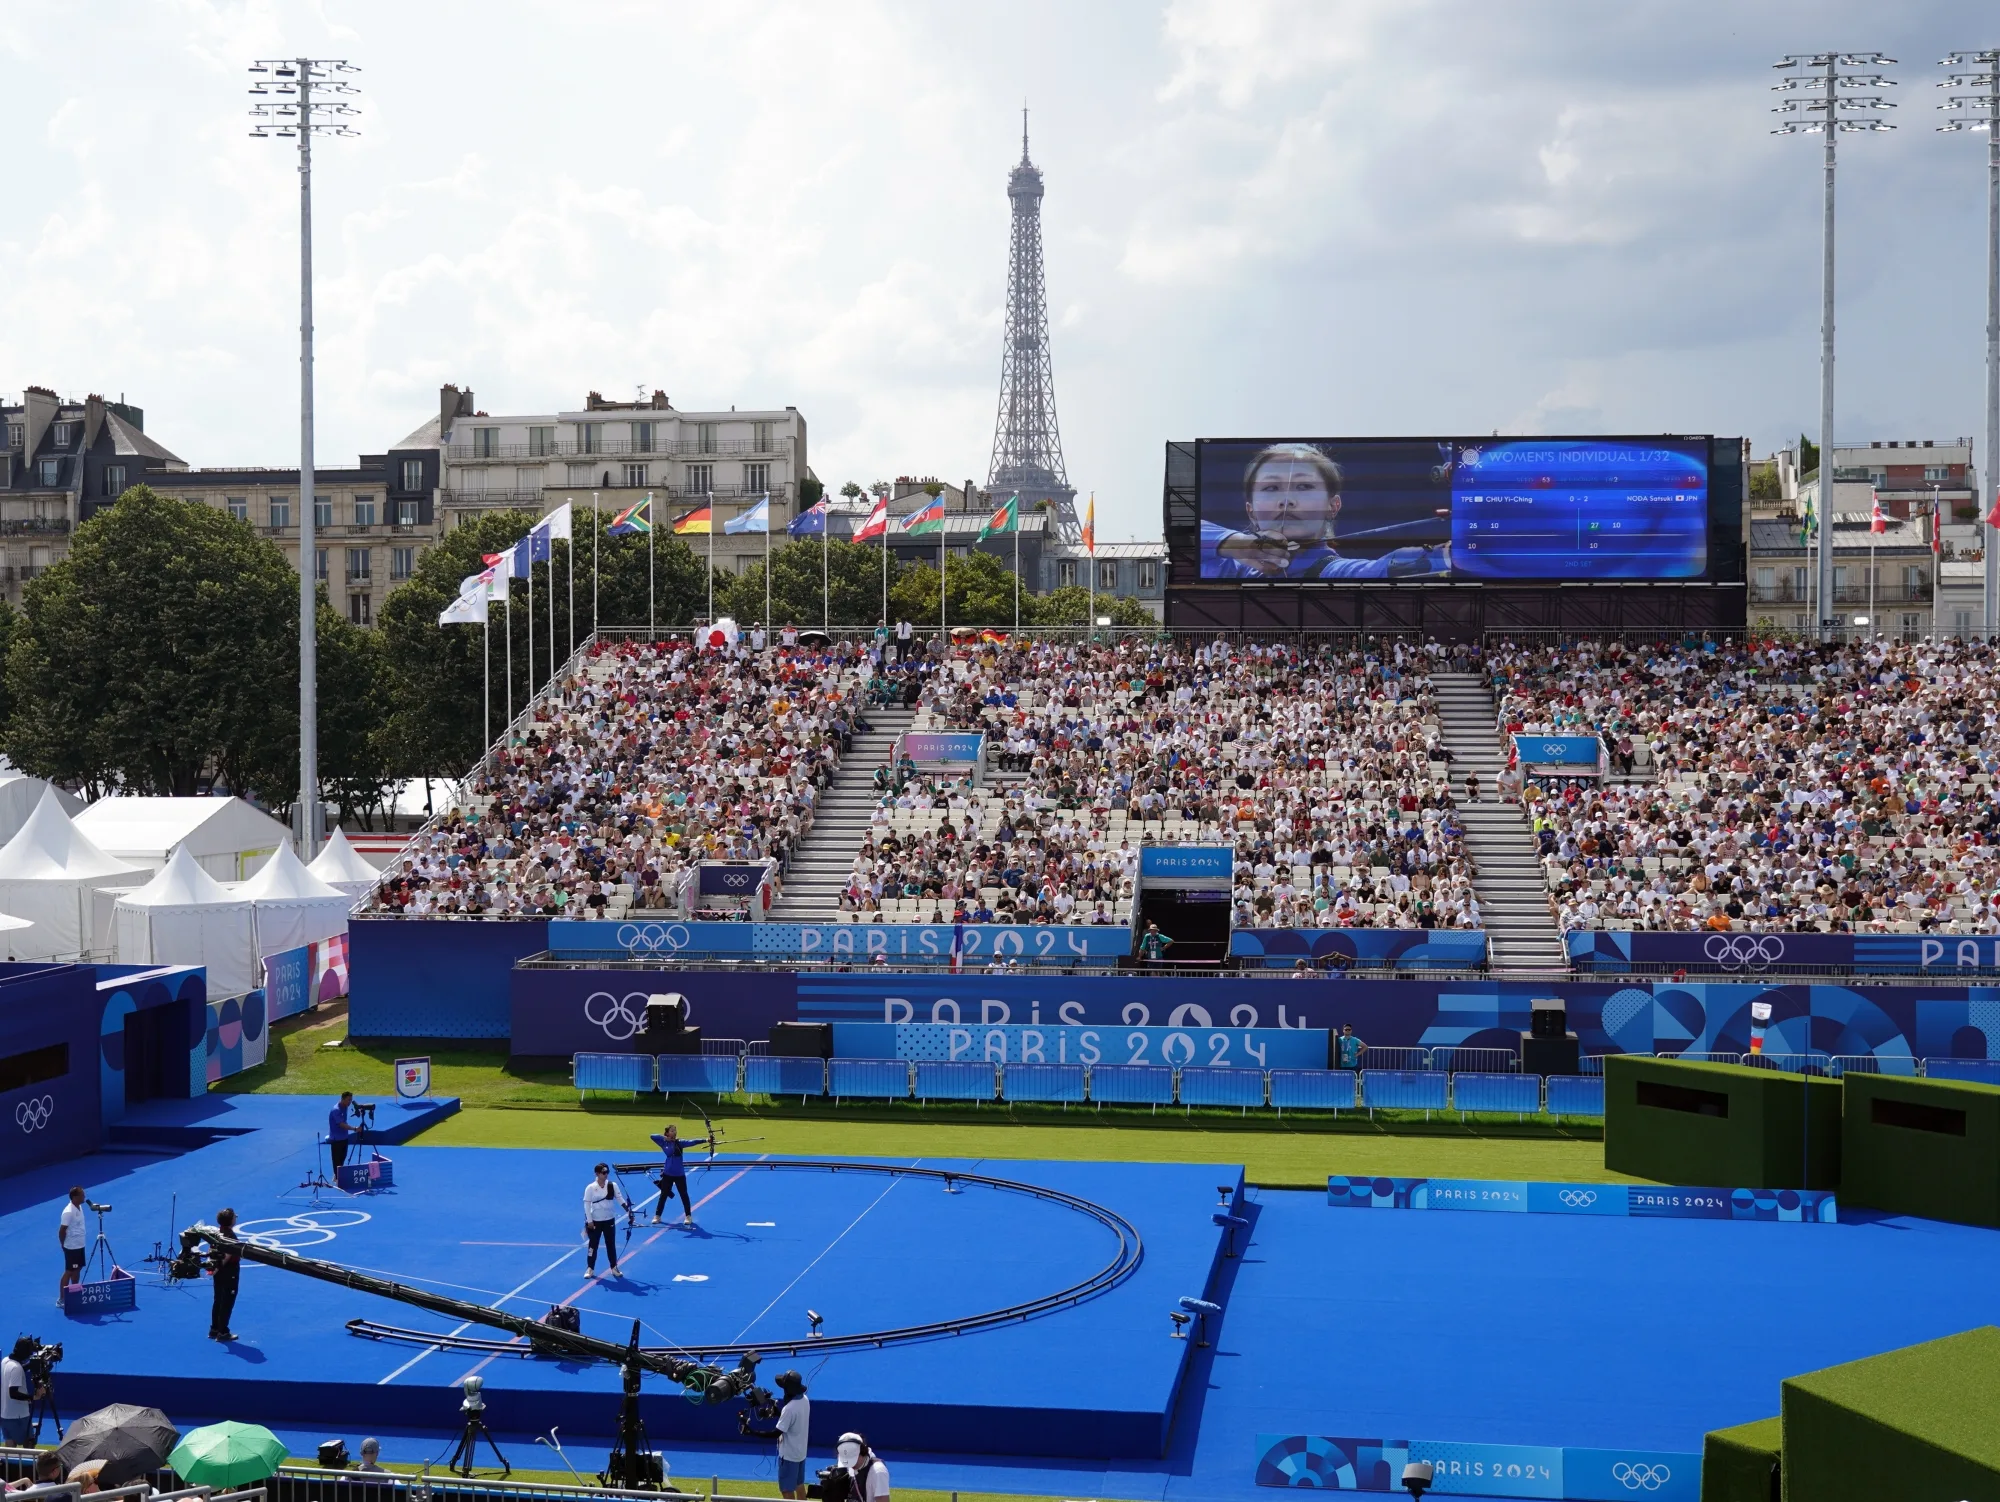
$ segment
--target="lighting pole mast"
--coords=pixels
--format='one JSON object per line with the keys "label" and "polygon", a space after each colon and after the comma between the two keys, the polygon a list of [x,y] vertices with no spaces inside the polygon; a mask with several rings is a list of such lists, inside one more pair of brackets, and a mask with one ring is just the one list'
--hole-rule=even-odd
{"label": "lighting pole mast", "polygon": [[1857,74],[1847,70],[1858,67],[1878,67],[1896,61],[1878,52],[1828,52],[1788,55],[1773,66],[1788,73],[1774,90],[1791,95],[1772,111],[1787,117],[1772,133],[1784,135],[1822,133],[1824,171],[1822,295],[1822,354],[1816,571],[1820,605],[1817,635],[1821,643],[1833,640],[1838,625],[1833,586],[1832,519],[1834,438],[1835,220],[1836,138],[1843,131],[1874,131],[1892,128],[1884,121],[1859,113],[1894,108],[1878,95],[1842,92],[1892,86],[1894,81],[1873,73]]}
{"label": "lighting pole mast", "polygon": [[1946,132],[1986,130],[1988,139],[1988,265],[1986,351],[1986,431],[1983,486],[1976,494],[1982,529],[1983,577],[1983,637],[1990,641],[2000,636],[2000,531],[1984,522],[1993,504],[2000,504],[2000,416],[2000,49],[1952,52],[1942,62],[1951,71],[1938,87],[1978,91],[1950,95],[1941,108],[1951,117],[1937,129]]}
{"label": "lighting pole mast", "polygon": [[322,814],[317,766],[316,685],[316,591],[313,322],[312,297],[311,142],[315,133],[350,137],[359,134],[345,122],[359,112],[341,98],[359,91],[341,76],[359,71],[345,60],[301,58],[258,60],[251,65],[252,137],[297,139],[300,192],[300,484],[299,488],[300,662],[300,787],[297,824],[300,858],[310,862],[320,848]]}

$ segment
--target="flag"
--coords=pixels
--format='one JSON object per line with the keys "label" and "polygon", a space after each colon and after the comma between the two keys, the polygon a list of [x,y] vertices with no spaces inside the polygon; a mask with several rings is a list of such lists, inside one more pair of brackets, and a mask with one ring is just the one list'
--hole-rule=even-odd
{"label": "flag", "polygon": [[711,530],[712,507],[704,506],[673,520],[672,529],[674,535],[709,534]]}
{"label": "flag", "polygon": [[480,573],[466,577],[461,582],[460,595],[464,596],[477,590],[482,591],[488,599],[504,599],[506,595],[506,577],[498,567],[490,567]]}
{"label": "flag", "polygon": [[1996,497],[1994,505],[1986,515],[1986,522],[1990,526],[2000,530],[2000,490],[1996,490]]}
{"label": "flag", "polygon": [[1088,503],[1086,516],[1081,533],[1081,542],[1087,553],[1094,555],[1095,542],[1094,529],[1094,492],[1092,492]]}
{"label": "flag", "polygon": [[1871,512],[1870,527],[1871,533],[1881,534],[1887,531],[1888,518],[1881,508],[1878,491],[1871,488]]}
{"label": "flag", "polygon": [[854,534],[852,540],[857,543],[886,534],[888,527],[888,505],[886,497],[878,499],[874,508],[870,513],[863,524]]}
{"label": "flag", "polygon": [[1941,557],[1941,538],[1942,514],[1941,497],[1937,491],[1933,489],[1931,540],[1931,549],[1935,557]]}
{"label": "flag", "polygon": [[510,549],[499,553],[482,555],[482,560],[499,579],[510,579],[514,577],[514,551]]}
{"label": "flag", "polygon": [[643,535],[653,530],[650,510],[652,497],[648,495],[645,499],[619,513],[607,529],[609,536]]}
{"label": "flag", "polygon": [[512,549],[513,577],[529,578],[534,563],[548,561],[552,555],[549,534],[532,528]]}
{"label": "flag", "polygon": [[932,498],[921,508],[906,518],[902,525],[902,531],[907,534],[939,533],[943,531],[945,514],[942,495]]}
{"label": "flag", "polygon": [[539,526],[550,540],[572,541],[572,518],[571,503],[567,502],[543,518]]}
{"label": "flag", "polygon": [[788,533],[795,537],[823,535],[827,532],[828,500],[823,499],[796,517],[788,525]]}
{"label": "flag", "polygon": [[996,533],[1011,533],[1018,529],[1018,494],[1015,494],[992,514],[982,525],[976,541],[982,541],[987,537]]}
{"label": "flag", "polygon": [[724,523],[723,531],[727,534],[766,533],[769,529],[769,503],[767,497],[751,509]]}
{"label": "flag", "polygon": [[960,972],[964,945],[964,923],[960,921],[954,924],[950,957],[950,968],[953,973]]}
{"label": "flag", "polygon": [[487,618],[488,595],[475,576],[473,583],[475,587],[463,593],[440,613],[438,620],[440,626],[456,623],[484,623]]}
{"label": "flag", "polygon": [[1815,521],[1813,497],[1809,494],[1804,501],[1800,521],[1799,536],[1801,547],[1808,543],[1815,529]]}

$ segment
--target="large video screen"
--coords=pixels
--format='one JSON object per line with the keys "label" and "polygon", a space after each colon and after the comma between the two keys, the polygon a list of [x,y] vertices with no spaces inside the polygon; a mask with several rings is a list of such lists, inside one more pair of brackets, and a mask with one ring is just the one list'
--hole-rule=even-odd
{"label": "large video screen", "polygon": [[1199,446],[1202,579],[1564,581],[1701,580],[1708,570],[1709,438],[1321,439],[1273,441],[1203,440]]}

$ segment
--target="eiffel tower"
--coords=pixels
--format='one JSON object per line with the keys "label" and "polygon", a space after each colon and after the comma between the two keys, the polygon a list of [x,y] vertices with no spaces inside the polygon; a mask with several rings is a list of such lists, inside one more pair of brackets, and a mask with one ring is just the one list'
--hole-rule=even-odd
{"label": "eiffel tower", "polygon": [[1056,536],[1069,544],[1080,541],[1081,528],[1074,504],[1076,492],[1066,478],[1054,397],[1039,211],[1044,193],[1042,173],[1028,157],[1027,109],[1023,110],[1023,157],[1009,174],[1008,191],[1012,213],[1007,302],[1000,395],[988,489],[998,498],[1018,493],[1024,514],[1046,500]]}

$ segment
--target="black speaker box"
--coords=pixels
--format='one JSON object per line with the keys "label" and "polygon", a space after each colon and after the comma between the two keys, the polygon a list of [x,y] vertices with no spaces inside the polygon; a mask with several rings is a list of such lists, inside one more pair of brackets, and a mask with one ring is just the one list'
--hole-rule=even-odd
{"label": "black speaker box", "polygon": [[639,1051],[662,1055],[697,1055],[701,1053],[701,1029],[697,1027],[681,1027],[663,1031],[649,1030],[641,1036],[642,1046]]}
{"label": "black speaker box", "polygon": [[1522,1072],[1526,1074],[1555,1075],[1576,1075],[1580,1073],[1580,1045],[1575,1033],[1565,1033],[1558,1037],[1538,1036],[1530,1032],[1520,1033]]}
{"label": "black speaker box", "polygon": [[774,1056],[830,1059],[833,1055],[832,1023],[783,1023],[773,1024],[770,1032],[768,1052]]}

